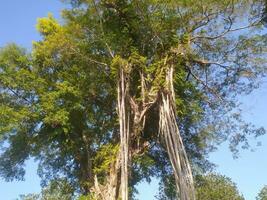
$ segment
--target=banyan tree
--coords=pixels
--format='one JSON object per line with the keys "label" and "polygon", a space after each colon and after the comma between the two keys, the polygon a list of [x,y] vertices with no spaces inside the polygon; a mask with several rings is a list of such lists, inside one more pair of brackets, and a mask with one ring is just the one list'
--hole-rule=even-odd
{"label": "banyan tree", "polygon": [[[244,73],[253,73],[252,68],[241,69],[239,64],[230,64],[227,60],[218,61],[220,56],[214,57],[208,54],[207,48],[214,48],[220,51],[222,47],[215,42],[226,44],[224,40],[234,37],[230,33],[240,30],[252,28],[261,24],[263,15],[253,20],[248,20],[246,26],[236,27],[238,22],[232,15],[243,11],[245,15],[264,4],[257,2],[251,3],[229,1],[213,2],[214,8],[208,8],[207,2],[179,1],[102,1],[93,3],[99,16],[103,37],[111,35],[112,39],[118,42],[119,52],[106,40],[105,44],[111,59],[111,73],[117,84],[117,110],[119,125],[120,146],[116,163],[120,172],[120,197],[124,200],[129,200],[129,187],[132,177],[132,167],[134,158],[150,149],[152,143],[165,151],[168,156],[169,162],[172,168],[177,199],[186,200],[195,200],[193,176],[189,160],[179,128],[179,118],[177,114],[180,110],[174,85],[186,92],[192,92],[181,82],[187,82],[198,91],[204,90],[206,105],[220,104],[226,111],[233,99],[227,97],[227,87],[232,87],[232,83],[228,83],[229,77],[234,76],[236,70],[240,70]],[[205,32],[213,27],[213,26],[222,26],[213,36]],[[217,79],[219,75],[224,74],[222,80]],[[247,12],[243,9],[246,7],[252,9]],[[116,194],[115,196],[110,199],[116,199]],[[227,49],[224,53],[228,54]],[[199,101],[203,100],[201,96]],[[225,35],[229,34],[229,38]]]}
{"label": "banyan tree", "polygon": [[247,148],[247,135],[258,136],[265,133],[263,129],[258,129],[242,120],[238,94],[248,94],[257,88],[266,70],[266,32],[262,31],[266,14],[265,0],[165,0],[65,0],[72,6],[61,13],[65,23],[60,24],[50,15],[46,18],[39,19],[37,27],[43,39],[34,43],[31,55],[14,44],[0,50],[0,141],[0,145],[4,144],[0,157],[0,175],[7,180],[23,179],[25,161],[30,157],[34,157],[39,163],[38,172],[45,186],[47,182],[62,179],[71,185],[77,193],[90,199],[105,200],[132,199],[136,191],[136,185],[144,180],[150,181],[151,177],[155,177],[160,181],[158,199],[195,200],[193,177],[213,168],[212,164],[207,161],[207,155],[216,145],[227,139],[230,143],[230,149],[236,154],[240,143]]}

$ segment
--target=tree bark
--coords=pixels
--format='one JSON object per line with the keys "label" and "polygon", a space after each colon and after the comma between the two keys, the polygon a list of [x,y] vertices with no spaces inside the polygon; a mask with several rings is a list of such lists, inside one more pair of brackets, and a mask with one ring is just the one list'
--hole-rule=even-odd
{"label": "tree bark", "polygon": [[91,189],[92,194],[93,194],[95,199],[100,200],[115,200],[119,199],[120,193],[120,174],[121,174],[120,170],[121,166],[120,161],[120,153],[118,153],[118,155],[116,159],[113,163],[110,164],[109,173],[105,178],[105,184],[100,184],[96,175],[94,177],[94,185]]}

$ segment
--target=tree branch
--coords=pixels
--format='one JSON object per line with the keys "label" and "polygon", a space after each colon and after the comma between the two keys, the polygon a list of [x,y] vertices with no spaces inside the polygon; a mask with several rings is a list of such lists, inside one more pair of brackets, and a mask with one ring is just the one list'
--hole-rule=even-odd
{"label": "tree branch", "polygon": [[204,82],[206,81],[204,81],[192,72],[191,67],[187,65],[188,66],[186,66],[189,72],[192,76],[193,78],[197,80],[197,82],[201,83],[204,87],[204,88],[208,89],[211,93],[221,101],[223,101],[222,97],[221,97],[219,93],[218,95],[218,92],[212,88],[208,86],[209,85]]}
{"label": "tree branch", "polygon": [[230,23],[229,27],[222,33],[216,36],[202,36],[198,35],[191,38],[191,41],[198,39],[202,39],[213,40],[220,38],[231,32],[233,32],[246,29],[253,27],[257,25],[262,21],[260,20],[261,21],[256,21],[246,26],[240,27],[233,29],[231,29],[233,24],[231,19],[229,16]]}

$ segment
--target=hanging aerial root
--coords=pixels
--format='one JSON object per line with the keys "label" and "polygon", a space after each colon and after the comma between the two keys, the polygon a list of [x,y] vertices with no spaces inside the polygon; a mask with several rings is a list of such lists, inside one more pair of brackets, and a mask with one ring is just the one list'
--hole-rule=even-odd
{"label": "hanging aerial root", "polygon": [[[177,191],[177,198],[181,200],[195,200],[193,179],[190,165],[187,156],[176,121],[175,104],[175,97],[173,85],[173,67],[171,67],[167,70],[166,77],[166,87],[160,92],[159,99],[159,132],[164,140],[171,164],[173,169]],[[125,71],[121,68],[119,76],[118,89],[118,112],[120,128],[120,151],[121,183],[121,200],[128,200],[128,182],[130,153],[129,149],[130,131],[131,111],[134,111],[134,121],[137,125],[145,119],[145,114],[153,103],[148,104],[149,106],[145,106],[141,112],[140,111],[133,100],[128,93],[129,86],[126,77]],[[142,87],[144,87],[144,83],[142,83]]]}
{"label": "hanging aerial root", "polygon": [[119,117],[120,133],[120,148],[121,168],[121,199],[124,200],[128,200],[128,172],[129,152],[129,140],[130,136],[129,127],[129,119],[130,115],[129,114],[126,106],[127,102],[127,84],[124,70],[122,68],[120,71],[120,76],[118,86],[118,113]]}
{"label": "hanging aerial root", "polygon": [[164,140],[166,147],[167,152],[174,172],[175,180],[177,191],[177,198],[181,200],[195,200],[193,179],[190,165],[182,140],[176,120],[174,97],[173,80],[173,68],[170,68],[167,73],[166,77],[166,81],[167,85],[166,91],[161,92],[160,98],[159,113],[160,118],[159,123],[159,131]]}

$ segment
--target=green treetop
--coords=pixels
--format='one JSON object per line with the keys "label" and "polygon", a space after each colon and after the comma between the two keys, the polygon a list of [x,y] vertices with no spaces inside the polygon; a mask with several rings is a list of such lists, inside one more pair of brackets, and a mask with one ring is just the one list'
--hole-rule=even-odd
{"label": "green treetop", "polygon": [[244,200],[244,199],[239,193],[237,190],[236,186],[231,180],[231,179],[224,176],[212,174],[204,176],[200,176],[196,178],[197,198],[199,200],[227,200]]}
{"label": "green treetop", "polygon": [[256,198],[256,200],[266,200],[267,198],[267,186],[264,186],[261,190]]}

